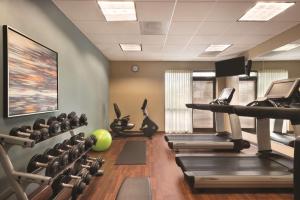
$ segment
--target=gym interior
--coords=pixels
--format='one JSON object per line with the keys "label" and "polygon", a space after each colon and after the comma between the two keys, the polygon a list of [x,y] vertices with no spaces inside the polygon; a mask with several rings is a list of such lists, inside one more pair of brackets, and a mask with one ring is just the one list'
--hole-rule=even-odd
{"label": "gym interior", "polygon": [[1,25],[0,54],[1,71],[0,102],[0,199],[37,200],[53,199],[106,200],[264,200],[300,200],[300,138],[300,76],[300,0],[294,0],[68,0],[0,0],[0,21]]}

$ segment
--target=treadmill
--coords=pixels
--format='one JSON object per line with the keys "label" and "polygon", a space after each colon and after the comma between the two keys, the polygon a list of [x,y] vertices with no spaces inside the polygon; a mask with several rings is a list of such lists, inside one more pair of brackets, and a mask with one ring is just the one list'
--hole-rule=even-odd
{"label": "treadmill", "polygon": [[[257,106],[253,105],[245,106],[217,105],[203,104],[187,104],[186,106],[194,109],[209,110],[213,112],[225,112],[223,113],[233,112],[239,116],[256,117],[257,121],[257,128],[256,133],[258,144],[258,151],[257,155],[227,154],[176,154],[176,163],[182,170],[186,179],[191,187],[195,189],[224,188],[243,188],[247,189],[251,188],[260,189],[264,188],[273,189],[293,189],[293,159],[278,153],[272,152],[269,128],[270,127],[269,118],[280,119],[287,119],[291,121],[296,133],[300,133],[300,108],[275,107]],[[290,91],[286,89],[285,83],[280,83],[270,91],[273,96],[278,98],[283,97]],[[281,101],[284,102],[284,97]]]}
{"label": "treadmill", "polygon": [[[300,83],[300,79],[283,79],[285,80],[281,80],[275,81],[271,84],[266,93],[264,98],[260,99],[258,99],[255,101],[250,103],[249,105],[252,106],[259,106],[278,107],[291,108],[289,107],[296,108],[300,108],[300,94],[299,89]],[[272,133],[271,131],[271,139],[273,140],[292,147],[294,146],[295,136],[295,134],[285,133],[282,132],[283,123],[283,119],[275,119],[274,128]],[[275,95],[273,91],[275,91],[278,89],[278,85],[288,92],[283,96],[279,97]]]}
{"label": "treadmill", "polygon": [[272,131],[271,133],[271,137],[273,141],[279,142],[288,146],[293,147],[294,147],[295,137],[295,133],[291,132],[284,132],[282,131],[283,125],[284,120],[282,119],[276,119],[274,123],[273,133]]}
{"label": "treadmill", "polygon": [[[228,112],[231,126],[232,134],[225,132],[224,123],[224,113],[215,112],[215,117],[217,134],[166,134],[164,139],[168,142],[168,146],[172,149],[176,151],[185,150],[194,150],[198,151],[205,150],[227,150],[231,151],[238,152],[243,149],[250,147],[250,143],[242,139],[242,134],[239,123],[239,118],[232,112]],[[233,88],[224,88],[221,93],[219,97],[210,103],[212,105],[229,105],[232,99],[235,89]]]}

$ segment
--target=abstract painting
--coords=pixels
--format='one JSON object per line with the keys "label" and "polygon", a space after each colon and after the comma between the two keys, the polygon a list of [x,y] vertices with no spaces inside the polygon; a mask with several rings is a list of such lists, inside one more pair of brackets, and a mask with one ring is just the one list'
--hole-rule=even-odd
{"label": "abstract painting", "polygon": [[56,52],[18,32],[7,26],[4,26],[4,55],[5,87],[4,91],[6,99],[6,117],[10,117],[17,116],[54,111],[58,109],[58,56]]}

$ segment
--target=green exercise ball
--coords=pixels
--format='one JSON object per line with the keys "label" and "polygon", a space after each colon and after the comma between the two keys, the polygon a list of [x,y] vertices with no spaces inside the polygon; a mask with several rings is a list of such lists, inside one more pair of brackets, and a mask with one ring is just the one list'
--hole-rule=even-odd
{"label": "green exercise ball", "polygon": [[93,131],[92,134],[93,135],[97,138],[97,143],[91,148],[95,151],[106,151],[111,146],[112,140],[111,134],[107,130],[103,129],[100,129]]}

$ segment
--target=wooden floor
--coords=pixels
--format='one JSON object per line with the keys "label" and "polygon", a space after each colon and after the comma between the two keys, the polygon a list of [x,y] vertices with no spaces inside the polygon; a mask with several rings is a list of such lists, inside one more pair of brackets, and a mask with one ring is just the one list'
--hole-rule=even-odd
{"label": "wooden floor", "polygon": [[[151,140],[143,138],[134,138],[114,140],[111,149],[104,153],[98,153],[92,152],[91,155],[96,156],[102,155],[106,161],[103,168],[104,170],[104,175],[99,178],[95,178],[81,196],[80,200],[98,200],[102,199],[107,200],[111,200],[115,199],[117,193],[121,183],[125,177],[146,176],[150,177],[153,196],[153,200],[232,200],[293,200],[293,194],[267,193],[235,193],[237,194],[220,193],[216,194],[212,193],[203,193],[193,194],[183,178],[182,172],[175,162],[174,153],[170,151],[163,137],[163,134],[158,134]],[[127,140],[147,140],[147,165],[114,165],[116,159],[126,141]]]}

